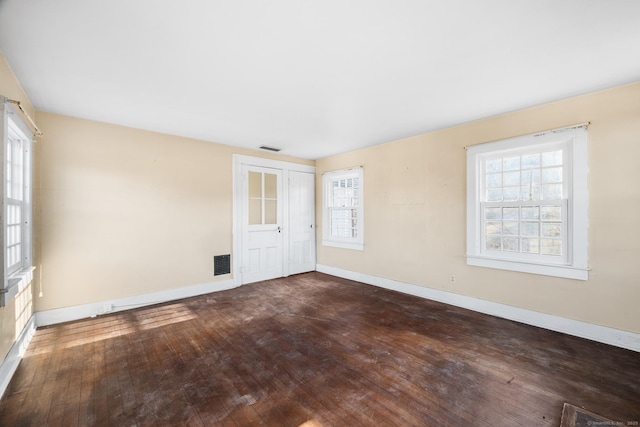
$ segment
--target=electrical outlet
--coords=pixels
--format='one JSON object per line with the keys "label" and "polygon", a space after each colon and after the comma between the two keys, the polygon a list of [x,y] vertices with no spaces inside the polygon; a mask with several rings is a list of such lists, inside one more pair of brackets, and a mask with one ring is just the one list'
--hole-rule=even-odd
{"label": "electrical outlet", "polygon": [[449,284],[454,284],[456,283],[456,279],[455,275],[451,274],[449,277]]}

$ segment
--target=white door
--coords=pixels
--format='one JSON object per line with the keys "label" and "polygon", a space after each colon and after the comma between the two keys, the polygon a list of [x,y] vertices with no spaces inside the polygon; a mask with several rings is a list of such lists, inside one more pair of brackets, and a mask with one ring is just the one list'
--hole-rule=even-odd
{"label": "white door", "polygon": [[315,201],[314,174],[306,172],[290,171],[289,178],[289,274],[296,274],[315,270]]}
{"label": "white door", "polygon": [[283,211],[282,170],[248,165],[242,165],[242,172],[243,185],[242,194],[243,205],[242,212],[242,283],[249,283],[276,278],[283,276],[283,236],[282,227]]}

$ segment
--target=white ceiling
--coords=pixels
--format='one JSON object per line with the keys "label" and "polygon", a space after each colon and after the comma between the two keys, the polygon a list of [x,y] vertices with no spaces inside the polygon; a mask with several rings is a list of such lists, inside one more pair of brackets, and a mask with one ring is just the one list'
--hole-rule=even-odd
{"label": "white ceiling", "polygon": [[640,1],[636,0],[283,0],[134,0],[0,0],[0,47],[34,105],[41,110],[244,147],[276,146],[288,155],[315,159],[629,82],[640,80]]}

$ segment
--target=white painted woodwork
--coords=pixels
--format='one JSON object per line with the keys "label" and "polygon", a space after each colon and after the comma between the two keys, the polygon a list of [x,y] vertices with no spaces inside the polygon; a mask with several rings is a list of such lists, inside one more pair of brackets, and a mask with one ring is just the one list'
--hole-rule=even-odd
{"label": "white painted woodwork", "polygon": [[315,270],[315,205],[314,174],[305,172],[291,171],[289,177],[289,274],[296,274]]}
{"label": "white painted woodwork", "polygon": [[[241,213],[243,230],[242,241],[243,250],[242,261],[243,283],[250,283],[284,276],[283,275],[283,199],[282,170],[246,165],[242,167],[242,176],[243,200]],[[272,216],[267,214],[267,203],[273,201],[266,192],[266,188],[269,177],[276,177],[276,206],[277,210],[275,220]],[[262,194],[261,201],[250,197],[249,175],[252,171],[262,176],[261,185]],[[252,200],[262,202],[261,219],[258,223],[250,221],[249,204]]]}
{"label": "white painted woodwork", "polygon": [[[315,232],[315,167],[306,165],[237,154],[233,156],[234,200],[232,269],[236,286],[243,284],[315,270],[316,261]],[[258,173],[277,174],[278,210],[276,223],[271,224],[271,215],[264,215],[258,226],[254,209],[251,222],[249,219],[249,172]],[[256,200],[254,187],[252,201],[255,208]],[[271,201],[266,196],[264,206]]]}

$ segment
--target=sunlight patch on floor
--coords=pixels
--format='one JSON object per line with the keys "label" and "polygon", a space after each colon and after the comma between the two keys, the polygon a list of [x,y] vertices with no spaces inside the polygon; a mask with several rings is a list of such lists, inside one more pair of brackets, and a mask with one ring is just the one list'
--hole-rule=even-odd
{"label": "sunlight patch on floor", "polygon": [[[168,325],[187,321],[197,317],[184,303],[176,303],[123,314],[117,314],[70,323],[61,326],[62,332],[56,334],[54,328],[48,328],[37,331],[25,356],[26,357],[49,353],[55,349],[64,349],[98,342]],[[134,322],[130,321],[129,315],[136,317]]]}

